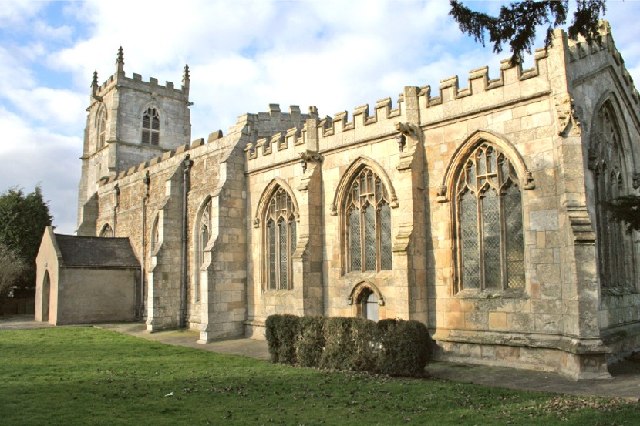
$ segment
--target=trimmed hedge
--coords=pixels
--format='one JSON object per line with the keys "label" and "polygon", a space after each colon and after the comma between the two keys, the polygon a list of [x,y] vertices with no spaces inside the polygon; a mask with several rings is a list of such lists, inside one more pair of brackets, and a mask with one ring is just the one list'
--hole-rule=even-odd
{"label": "trimmed hedge", "polygon": [[296,364],[296,357],[295,344],[298,335],[299,323],[300,318],[294,315],[285,314],[283,315],[272,315],[268,317],[265,323],[266,331],[266,336],[268,343],[268,348],[272,362],[279,363]]}
{"label": "trimmed hedge", "polygon": [[376,322],[360,318],[332,317],[298,317],[291,315],[273,315],[266,318],[266,334],[272,361],[310,367],[337,370],[365,371],[400,376],[422,376],[429,357],[430,337],[425,325],[416,321],[392,320],[383,320]]}
{"label": "trimmed hedge", "polygon": [[323,349],[326,345],[324,319],[323,317],[301,317],[299,320],[299,333],[295,345],[295,350],[298,364],[305,367],[313,367],[319,365],[323,353]]}

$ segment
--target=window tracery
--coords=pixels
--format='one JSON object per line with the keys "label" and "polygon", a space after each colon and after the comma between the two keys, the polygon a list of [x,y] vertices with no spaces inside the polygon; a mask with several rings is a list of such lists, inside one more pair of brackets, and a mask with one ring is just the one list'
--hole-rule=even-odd
{"label": "window tracery", "polygon": [[621,133],[617,125],[616,117],[611,105],[607,103],[600,110],[596,119],[596,130],[589,154],[590,158],[590,167],[594,174],[595,185],[597,241],[599,270],[601,285],[605,288],[634,288],[634,246],[631,233],[626,232],[624,224],[614,219],[607,206],[621,196],[626,194],[625,185],[624,158],[622,147]]}
{"label": "window tracery", "polygon": [[364,167],[360,172],[355,175],[347,190],[348,194],[345,198],[343,211],[346,237],[344,242],[345,246],[344,250],[347,270],[351,272],[358,272],[388,270],[392,269],[391,228],[391,214],[388,193],[379,176],[368,167]]}
{"label": "window tracery", "polygon": [[456,256],[458,289],[492,289],[523,288],[525,284],[524,261],[524,244],[521,194],[518,177],[512,164],[504,154],[488,143],[482,143],[470,155],[459,172],[455,188],[454,219],[456,225],[457,245]]}
{"label": "window tracery", "polygon": [[281,187],[277,187],[267,204],[264,220],[265,259],[265,268],[267,281],[266,285],[269,290],[288,290],[293,288],[292,256],[295,251],[297,240],[296,211],[291,197],[287,191]]}
{"label": "window tracery", "polygon": [[155,146],[159,145],[160,131],[160,120],[159,113],[157,109],[153,107],[149,107],[143,114],[142,127],[142,134],[141,143],[146,144],[155,145]]}

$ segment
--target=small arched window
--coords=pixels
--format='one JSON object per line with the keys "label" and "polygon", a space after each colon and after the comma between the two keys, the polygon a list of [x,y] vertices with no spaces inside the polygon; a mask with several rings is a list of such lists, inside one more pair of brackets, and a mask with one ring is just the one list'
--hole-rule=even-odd
{"label": "small arched window", "polygon": [[159,214],[154,220],[151,231],[151,239],[150,250],[152,254],[156,252],[159,247],[160,241],[160,233],[159,218]]}
{"label": "small arched window", "polygon": [[366,167],[356,174],[348,188],[344,206],[345,242],[346,264],[348,271],[356,272],[390,270],[392,266],[391,221],[391,213],[387,191],[380,178],[370,168]]}
{"label": "small arched window", "polygon": [[160,133],[160,119],[159,114],[157,109],[153,107],[149,107],[143,114],[142,127],[142,136],[141,143],[146,144],[155,145],[155,146],[159,145]]}
{"label": "small arched window", "polygon": [[99,235],[101,237],[107,237],[109,238],[114,237],[114,232],[112,228],[109,224],[105,224],[102,229]]}
{"label": "small arched window", "polygon": [[496,289],[521,288],[525,286],[523,221],[521,193],[518,178],[514,167],[504,154],[486,142],[476,148],[462,165],[458,173],[454,211],[457,239],[457,276],[460,289]]}
{"label": "small arched window", "polygon": [[267,204],[264,220],[265,262],[265,266],[267,281],[267,288],[271,290],[287,290],[293,288],[292,256],[295,250],[297,240],[296,213],[291,197],[288,192],[279,186],[274,192]]}
{"label": "small arched window", "polygon": [[95,121],[96,127],[97,145],[97,149],[104,147],[106,140],[106,126],[107,118],[106,109],[102,106],[98,111],[96,115],[96,123]]}
{"label": "small arched window", "polygon": [[195,298],[196,301],[200,300],[200,276],[201,270],[205,262],[205,251],[212,233],[211,232],[212,203],[210,198],[203,208],[196,227],[196,234],[195,261],[196,265],[195,272],[195,284],[194,288]]}

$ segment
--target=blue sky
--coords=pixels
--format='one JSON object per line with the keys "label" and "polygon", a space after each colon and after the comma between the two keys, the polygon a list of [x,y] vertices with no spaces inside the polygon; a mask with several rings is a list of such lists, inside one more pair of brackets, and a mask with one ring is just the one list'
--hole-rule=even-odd
{"label": "blue sky", "polygon": [[[128,0],[47,1],[0,0],[0,193],[15,185],[29,191],[39,183],[50,206],[58,232],[74,233],[82,138],[93,70],[98,72],[100,83],[114,72],[117,47],[124,46],[126,74],[140,73],[147,82],[150,76],[179,85],[185,63],[191,67],[192,140],[218,129],[227,130],[240,114],[267,110],[268,103],[279,103],[284,111],[290,105],[317,106],[321,115],[330,115],[390,96],[395,100],[405,85],[438,87],[439,81],[458,73],[464,86],[468,71],[489,64],[491,76],[497,77],[499,60],[508,57],[508,51],[497,56],[459,32],[456,24],[448,17],[448,0],[200,0],[164,1]],[[640,1],[608,1],[607,18],[611,23],[615,40],[635,81],[640,82],[640,35],[636,27],[640,12]],[[472,7],[496,11],[500,1],[466,1]]]}

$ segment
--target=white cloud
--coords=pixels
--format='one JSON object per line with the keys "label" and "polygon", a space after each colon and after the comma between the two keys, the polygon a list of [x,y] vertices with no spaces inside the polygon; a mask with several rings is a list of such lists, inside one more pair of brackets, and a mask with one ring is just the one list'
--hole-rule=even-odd
{"label": "white cloud", "polygon": [[0,0],[0,25],[5,27],[19,25],[23,23],[28,19],[36,15],[41,8],[45,6],[46,1],[20,0],[13,0],[9,1],[5,0]]}
{"label": "white cloud", "polygon": [[70,233],[75,230],[75,208],[77,201],[77,185],[79,178],[79,157],[82,144],[82,137],[69,137],[51,132],[49,128],[37,127],[4,109],[0,108],[0,127],[3,132],[3,139],[0,147],[0,193],[12,187],[20,187],[29,193],[37,185],[41,186],[46,200],[50,200],[50,211],[54,217],[54,222],[63,232]]}
{"label": "white cloud", "polygon": [[[299,105],[304,112],[310,104],[318,107],[322,115],[329,115],[390,96],[394,103],[405,85],[429,85],[436,96],[440,80],[458,73],[461,87],[466,87],[467,71],[489,64],[491,78],[499,77],[499,58],[493,55],[490,47],[477,46],[448,16],[449,2],[442,0],[273,0],[183,0],[179,2],[161,2],[146,0],[99,0],[73,1],[56,8],[56,19],[47,16],[48,2],[0,0],[0,25],[10,25],[30,35],[17,44],[13,39],[0,43],[0,125],[6,137],[0,143],[0,184],[5,186],[14,181],[28,189],[41,179],[45,196],[51,200],[55,219],[71,225],[62,232],[73,231],[76,192],[86,104],[93,70],[97,70],[101,82],[114,72],[117,46],[124,46],[126,74],[140,73],[146,81],[152,76],[163,82],[168,79],[179,86],[184,64],[189,63],[192,73],[191,86],[193,139],[220,128],[225,132],[241,113],[264,111],[269,103],[279,103],[284,111],[291,104]],[[635,23],[640,7],[637,2],[608,2],[608,16],[612,23],[614,37],[636,82],[640,82],[640,42],[636,38]],[[500,2],[476,3],[481,7],[495,10]]]}
{"label": "white cloud", "polygon": [[54,89],[43,87],[38,87],[33,89],[15,89],[10,91],[5,94],[24,115],[42,124],[46,124],[53,128],[57,128],[61,126],[73,125],[77,126],[82,124],[82,119],[87,97],[71,91],[62,89]]}

